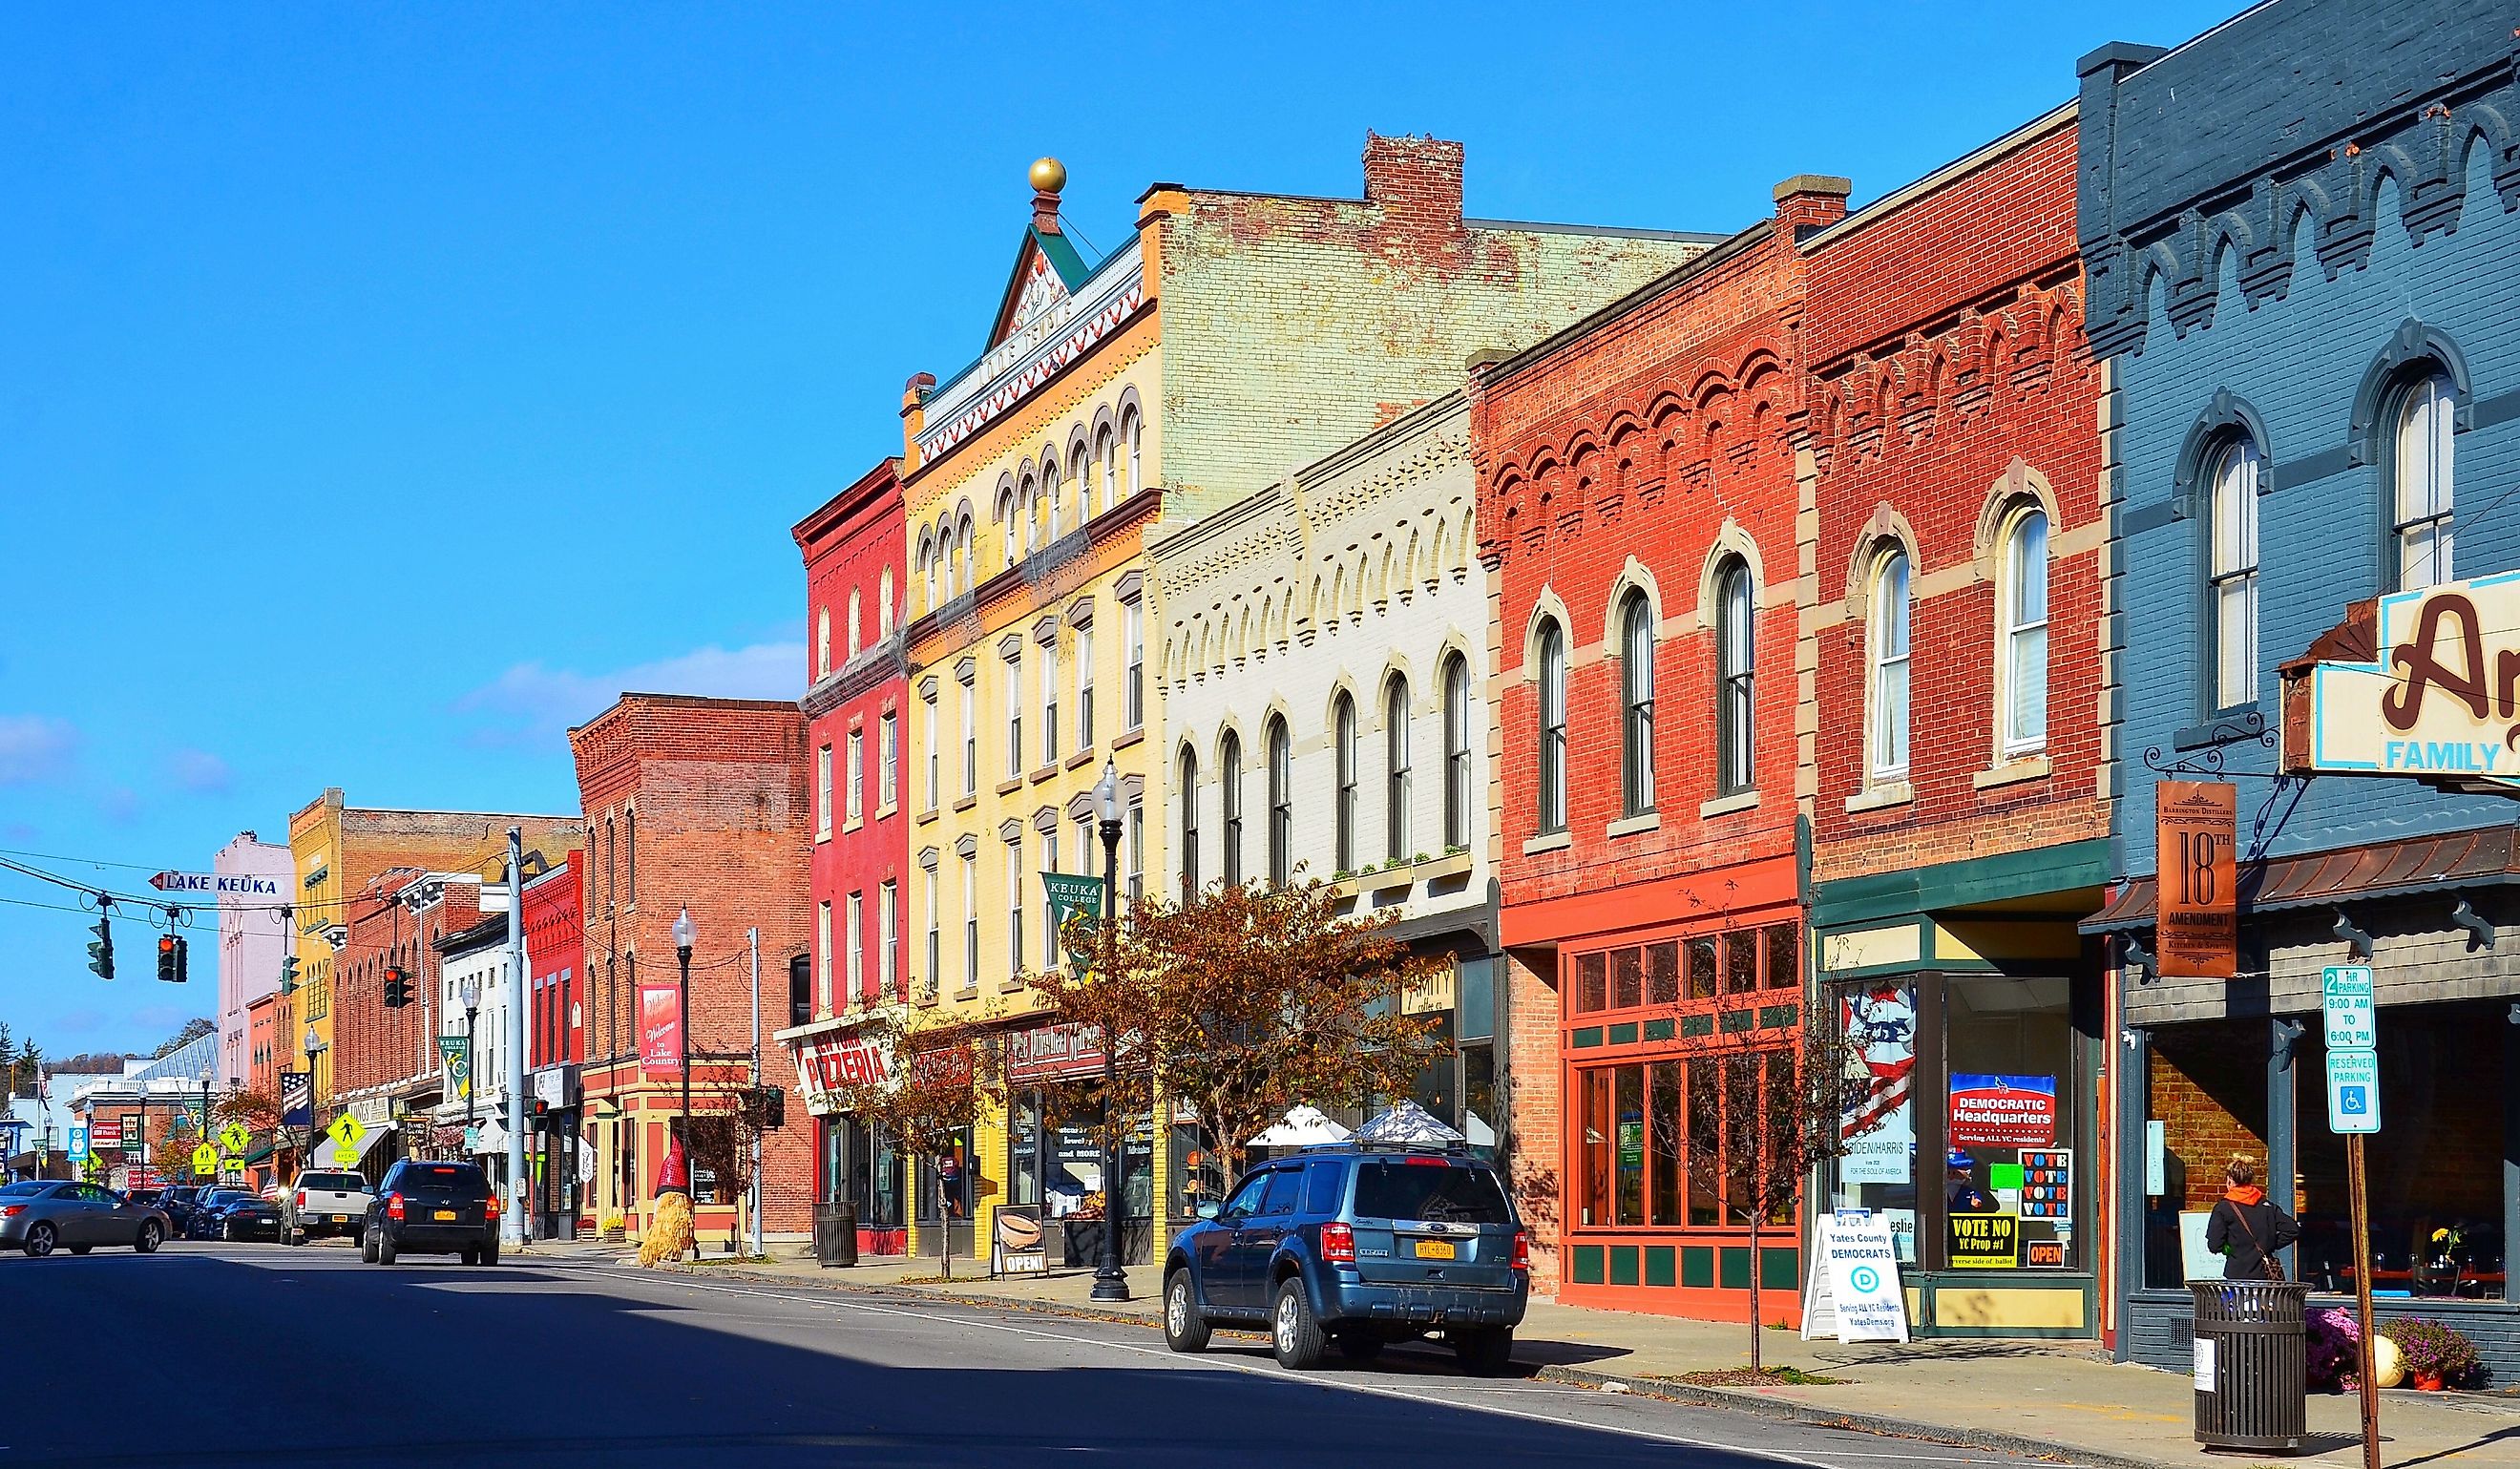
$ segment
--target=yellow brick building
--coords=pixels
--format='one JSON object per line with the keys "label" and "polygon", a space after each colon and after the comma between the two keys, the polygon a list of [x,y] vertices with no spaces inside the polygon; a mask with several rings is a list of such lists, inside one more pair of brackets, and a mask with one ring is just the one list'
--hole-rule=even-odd
{"label": "yellow brick building", "polygon": [[[1136,235],[1097,263],[1083,259],[1058,216],[1064,173],[1052,159],[1034,165],[1034,209],[979,360],[943,383],[915,376],[902,401],[910,595],[913,999],[922,1023],[973,1028],[1005,1047],[1012,1114],[983,1116],[967,1146],[970,1224],[956,1220],[955,1251],[986,1250],[996,1209],[1011,1204],[1056,1217],[1100,1187],[1100,1164],[1043,1085],[1090,1072],[1094,1058],[1043,1024],[1022,976],[1059,961],[1039,874],[1102,871],[1089,793],[1107,763],[1125,792],[1119,876],[1124,896],[1164,872],[1165,747],[1149,640],[1162,609],[1149,604],[1146,550],[1158,530],[1186,525],[1459,385],[1471,352],[1522,346],[1694,255],[1714,237],[1502,223],[1463,217],[1461,146],[1433,139],[1369,137],[1362,200],[1152,187],[1142,197]],[[1186,1222],[1188,1200],[1173,1188],[1195,1134],[1165,1119],[1143,1127],[1123,1197],[1135,1256]],[[937,1177],[925,1159],[914,1188],[914,1249],[936,1249]]]}

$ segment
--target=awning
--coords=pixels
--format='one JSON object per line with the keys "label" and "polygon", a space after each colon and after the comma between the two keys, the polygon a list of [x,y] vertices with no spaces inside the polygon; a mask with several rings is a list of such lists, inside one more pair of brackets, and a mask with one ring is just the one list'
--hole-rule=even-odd
{"label": "awning", "polygon": [[[2512,827],[2502,826],[2273,859],[2240,876],[2240,908],[2243,915],[2433,894],[2520,882],[2520,868],[2515,868]],[[2080,923],[2082,932],[2099,934],[2152,927],[2157,913],[2157,879],[2146,877],[2129,881],[2099,913]]]}
{"label": "awning", "polygon": [[1250,1139],[1246,1146],[1299,1147],[1328,1144],[1346,1140],[1351,1135],[1348,1130],[1312,1106],[1300,1105],[1287,1112],[1283,1119]]}
{"label": "awning", "polygon": [[1357,1141],[1427,1145],[1464,1142],[1463,1135],[1414,1101],[1404,1100],[1366,1122],[1354,1135]]}

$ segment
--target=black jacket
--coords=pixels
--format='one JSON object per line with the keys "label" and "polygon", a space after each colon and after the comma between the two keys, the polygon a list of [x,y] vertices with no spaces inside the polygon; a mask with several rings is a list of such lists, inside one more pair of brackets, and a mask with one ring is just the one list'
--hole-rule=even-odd
{"label": "black jacket", "polygon": [[2227,1197],[2217,1202],[2208,1220],[2207,1247],[2225,1258],[2224,1278],[2228,1280],[2263,1280],[2268,1278],[2266,1251],[2279,1250],[2300,1238],[2298,1223],[2271,1202],[2240,1206]]}

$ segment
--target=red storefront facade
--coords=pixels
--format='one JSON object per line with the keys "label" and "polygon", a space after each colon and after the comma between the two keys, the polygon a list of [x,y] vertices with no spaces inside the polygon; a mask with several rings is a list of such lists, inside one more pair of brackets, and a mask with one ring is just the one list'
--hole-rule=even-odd
{"label": "red storefront facade", "polygon": [[1808,490],[1797,471],[1803,378],[1797,337],[1804,289],[1799,237],[1844,216],[1846,181],[1806,175],[1778,186],[1776,215],[1526,353],[1472,372],[1482,554],[1493,575],[1503,784],[1501,934],[1508,956],[1515,1074],[1556,1081],[1518,1088],[1512,1108],[1518,1194],[1536,1228],[1535,1282],[1568,1302],[1715,1317],[1738,1317],[1755,1275],[1772,1294],[1769,1317],[1794,1315],[1800,1220],[1772,1218],[1754,1258],[1747,1221],[1729,1205],[1721,1141],[1692,1137],[1689,1100],[1730,1074],[1786,1077],[1796,1061],[1806,976],[1796,833],[1811,734],[1800,714],[1799,517]]}

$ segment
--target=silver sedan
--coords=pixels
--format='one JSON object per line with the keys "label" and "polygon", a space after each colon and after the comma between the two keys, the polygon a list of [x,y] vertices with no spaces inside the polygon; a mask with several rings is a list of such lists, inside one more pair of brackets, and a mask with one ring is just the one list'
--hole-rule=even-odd
{"label": "silver sedan", "polygon": [[167,1214],[154,1206],[139,1204],[97,1184],[77,1181],[28,1180],[0,1186],[0,1248],[17,1247],[32,1258],[47,1257],[60,1247],[83,1256],[99,1245],[128,1246],[144,1254],[155,1252],[172,1231]]}

